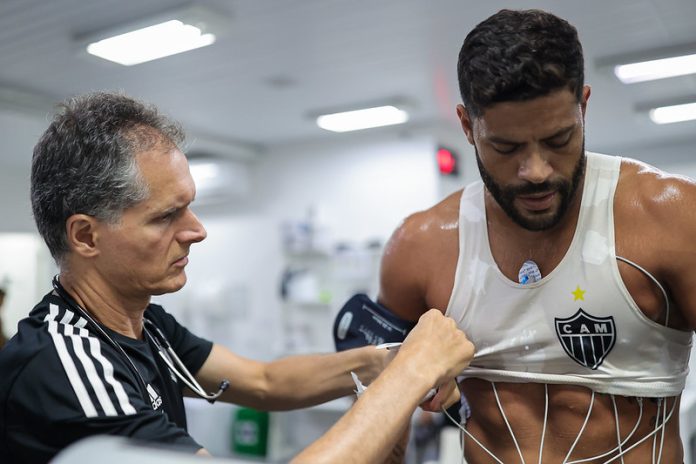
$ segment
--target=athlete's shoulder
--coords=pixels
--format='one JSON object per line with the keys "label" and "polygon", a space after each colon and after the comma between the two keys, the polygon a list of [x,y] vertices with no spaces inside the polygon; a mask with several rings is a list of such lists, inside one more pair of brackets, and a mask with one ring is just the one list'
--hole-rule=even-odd
{"label": "athlete's shoulder", "polygon": [[459,211],[459,203],[462,193],[461,189],[430,208],[413,214],[407,217],[392,235],[385,248],[382,258],[380,270],[380,285],[379,300],[402,318],[409,320],[415,320],[427,309],[429,292],[432,288],[433,281],[443,278],[443,263],[457,256],[458,244],[457,240]]}
{"label": "athlete's shoulder", "polygon": [[404,244],[410,247],[419,244],[427,246],[442,239],[442,234],[457,229],[459,217],[459,204],[463,190],[459,190],[445,198],[430,208],[412,214],[405,218],[397,228],[390,240],[391,246],[395,245]]}
{"label": "athlete's shoulder", "polygon": [[660,222],[667,219],[669,223],[682,220],[692,224],[696,219],[696,181],[686,176],[670,173],[638,160],[623,157],[621,165],[621,172],[617,189],[617,204],[618,208],[643,217],[648,220],[652,218]]}

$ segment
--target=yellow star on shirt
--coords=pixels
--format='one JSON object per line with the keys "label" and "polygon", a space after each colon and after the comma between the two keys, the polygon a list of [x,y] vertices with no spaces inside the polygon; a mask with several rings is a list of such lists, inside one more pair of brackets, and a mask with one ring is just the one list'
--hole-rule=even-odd
{"label": "yellow star on shirt", "polygon": [[586,291],[581,289],[578,284],[575,291],[571,292],[572,293],[574,297],[574,301],[581,300],[585,301],[584,300],[584,295]]}

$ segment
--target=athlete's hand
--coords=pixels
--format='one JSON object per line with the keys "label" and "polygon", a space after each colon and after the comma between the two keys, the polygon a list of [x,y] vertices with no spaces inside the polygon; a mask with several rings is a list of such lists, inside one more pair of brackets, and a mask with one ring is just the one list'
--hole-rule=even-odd
{"label": "athlete's hand", "polygon": [[460,400],[460,393],[457,386],[456,380],[453,379],[439,387],[436,394],[430,399],[420,404],[420,406],[423,410],[433,412],[439,412],[444,408],[445,410]]}

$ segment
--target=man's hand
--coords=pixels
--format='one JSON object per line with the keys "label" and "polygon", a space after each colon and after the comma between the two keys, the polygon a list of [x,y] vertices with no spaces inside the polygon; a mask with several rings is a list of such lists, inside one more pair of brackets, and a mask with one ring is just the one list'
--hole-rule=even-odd
{"label": "man's hand", "polygon": [[[436,386],[449,384],[464,368],[468,366],[474,354],[474,346],[451,318],[444,316],[438,309],[431,309],[420,317],[417,325],[409,334],[400,348],[397,357],[405,361],[419,374],[431,378]],[[452,393],[449,385],[437,400],[445,403],[447,397]]]}
{"label": "man's hand", "polygon": [[[474,352],[474,346],[457,327],[453,320],[442,315],[440,311],[433,309],[422,315],[417,324],[400,347],[393,360],[370,386],[343,418],[338,421],[326,434],[301,453],[294,461],[298,463],[335,462],[382,462],[394,448],[405,429],[414,410],[431,387],[447,384],[442,390],[443,397],[456,376],[469,364]],[[402,449],[397,446],[397,456]]]}

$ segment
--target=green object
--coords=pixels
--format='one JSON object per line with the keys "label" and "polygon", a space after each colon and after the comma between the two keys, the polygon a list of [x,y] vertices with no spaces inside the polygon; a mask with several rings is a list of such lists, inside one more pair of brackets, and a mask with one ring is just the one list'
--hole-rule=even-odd
{"label": "green object", "polygon": [[250,456],[266,456],[267,452],[269,424],[269,413],[249,408],[240,408],[235,411],[233,420],[232,431],[232,450],[238,454]]}

